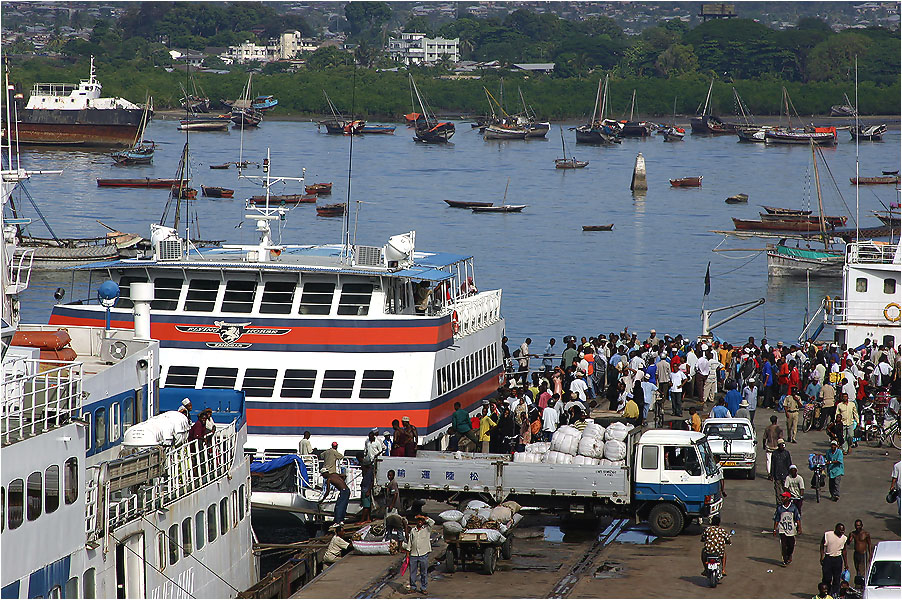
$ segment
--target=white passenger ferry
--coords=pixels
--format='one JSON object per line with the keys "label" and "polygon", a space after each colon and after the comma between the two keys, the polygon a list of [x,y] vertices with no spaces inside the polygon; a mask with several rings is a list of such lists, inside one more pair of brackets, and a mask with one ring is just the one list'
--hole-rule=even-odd
{"label": "white passenger ferry", "polygon": [[[166,389],[230,389],[244,391],[248,433],[248,452],[263,457],[296,453],[304,431],[311,431],[313,446],[322,449],[339,440],[341,450],[361,447],[370,428],[390,429],[392,420],[408,416],[419,431],[421,444],[436,440],[449,425],[455,401],[473,410],[496,390],[502,369],[500,342],[504,325],[501,313],[501,290],[476,290],[473,256],[416,250],[415,232],[399,235],[373,246],[351,244],[346,232],[344,243],[320,245],[281,244],[273,241],[270,223],[288,213],[287,207],[249,204],[245,208],[260,234],[258,244],[196,250],[173,228],[153,226],[151,255],[80,266],[89,273],[89,283],[110,279],[119,283],[124,295],[110,313],[115,328],[132,329],[131,300],[125,292],[134,281],[153,283],[151,336],[161,342],[162,380]],[[100,325],[105,319],[104,308],[91,299],[55,306],[50,322],[54,325]],[[260,183],[267,188],[283,178],[270,177],[267,162]]]}
{"label": "white passenger ferry", "polygon": [[[14,257],[15,231],[0,219],[0,295],[3,309],[2,361],[0,368],[0,553],[2,557],[2,598],[149,598],[233,597],[257,581],[259,573],[249,516],[250,482],[248,462],[242,451],[247,431],[238,398],[222,399],[206,392],[208,404],[218,400],[214,419],[219,425],[206,449],[190,443],[128,444],[129,438],[162,408],[176,408],[183,394],[168,397],[159,391],[160,343],[150,339],[147,318],[138,316],[138,330],[110,329],[83,324],[64,327],[19,325],[17,295],[28,287],[29,252]],[[30,174],[17,166],[2,170],[2,205],[6,204],[13,188]],[[54,350],[41,350],[42,340],[69,342]],[[202,405],[204,393],[196,393],[195,409]]]}

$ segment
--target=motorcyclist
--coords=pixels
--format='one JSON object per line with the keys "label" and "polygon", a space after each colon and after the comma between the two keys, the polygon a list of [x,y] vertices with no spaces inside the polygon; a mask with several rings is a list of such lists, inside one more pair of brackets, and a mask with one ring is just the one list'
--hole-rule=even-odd
{"label": "motorcyclist", "polygon": [[711,519],[711,525],[705,529],[701,537],[702,546],[701,555],[701,560],[703,569],[702,574],[703,576],[707,575],[707,558],[712,555],[721,557],[721,575],[726,576],[726,556],[725,545],[731,543],[730,534],[724,528],[720,527],[721,519],[719,515],[714,515]]}

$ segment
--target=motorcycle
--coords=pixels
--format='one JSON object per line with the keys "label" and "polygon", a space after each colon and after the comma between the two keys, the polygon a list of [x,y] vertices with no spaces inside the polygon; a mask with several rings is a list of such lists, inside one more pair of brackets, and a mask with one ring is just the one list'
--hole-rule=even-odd
{"label": "motorcycle", "polygon": [[[707,554],[705,560],[705,569],[707,578],[709,583],[712,588],[716,587],[723,577],[723,568],[722,566],[723,556],[716,554]],[[730,530],[730,538],[735,534],[735,530]]]}

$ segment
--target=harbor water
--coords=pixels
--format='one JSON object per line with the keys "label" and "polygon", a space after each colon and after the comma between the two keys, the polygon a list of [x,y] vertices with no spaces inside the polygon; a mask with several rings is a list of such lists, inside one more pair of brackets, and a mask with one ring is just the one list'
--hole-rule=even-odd
{"label": "harbor water", "polygon": [[[450,145],[417,144],[402,124],[393,135],[354,137],[327,135],[310,122],[269,119],[255,130],[190,134],[191,187],[218,186],[236,189],[234,200],[198,198],[190,207],[198,216],[200,231],[191,230],[191,238],[255,244],[255,221],[245,218],[243,199],[262,191],[247,180],[238,180],[236,169],[210,170],[209,165],[244,159],[260,163],[271,148],[273,175],[297,177],[306,168],[307,183],[333,182],[333,193],[320,203],[345,202],[350,186],[352,243],[382,246],[391,235],[416,230],[416,249],[471,254],[476,257],[476,282],[481,289],[503,288],[502,308],[509,338],[518,345],[527,335],[543,346],[546,338],[623,330],[698,335],[706,266],[710,260],[711,292],[705,304],[708,309],[765,297],[766,304],[714,331],[723,338],[738,342],[750,335],[792,341],[800,334],[807,305],[815,310],[823,297],[840,294],[841,280],[768,280],[763,240],[727,240],[710,230],[733,230],[731,218],[756,219],[761,205],[818,210],[810,148],[739,143],[735,136],[687,136],[682,143],[663,143],[661,136],[627,140],[613,147],[577,146],[567,124],[563,126],[569,154],[590,162],[588,168],[572,171],[555,170],[554,159],[563,155],[557,124],[545,140],[487,141],[462,121]],[[73,149],[23,148],[23,167],[33,170],[63,169],[62,175],[35,175],[25,186],[58,236],[101,236],[107,231],[97,222],[149,237],[149,223],[160,221],[168,195],[166,190],[97,188],[96,178],[175,177],[185,136],[173,118],[155,118],[144,136],[158,145],[152,166],[114,167],[108,153]],[[847,226],[854,227],[857,194],[849,179],[855,175],[855,146],[847,131],[839,131],[839,145],[822,149],[829,169],[819,166],[826,214],[850,216]],[[71,272],[36,273],[22,299],[23,322],[47,322],[57,286],[67,289],[66,301],[94,295],[79,278],[70,292]],[[311,204],[292,209],[275,237],[287,244],[341,242],[343,219],[318,217]],[[859,148],[862,177],[900,168],[900,132],[893,128],[882,142],[863,142]],[[894,185],[860,187],[860,226],[879,226],[872,212],[899,200]],[[447,207],[443,199],[502,202],[509,179],[506,202],[528,205],[520,214],[479,214]],[[629,191],[633,165],[641,151],[648,171],[648,193],[635,196]],[[671,188],[668,179],[703,175],[701,188]],[[32,236],[47,234],[27,198],[22,198],[23,213],[33,219]],[[724,199],[739,192],[750,195],[748,205],[726,205]],[[582,225],[615,224],[611,232],[582,232]],[[300,193],[298,184],[273,187],[273,193]],[[711,252],[719,245],[744,250],[727,253]],[[263,174],[251,166],[247,174]]]}

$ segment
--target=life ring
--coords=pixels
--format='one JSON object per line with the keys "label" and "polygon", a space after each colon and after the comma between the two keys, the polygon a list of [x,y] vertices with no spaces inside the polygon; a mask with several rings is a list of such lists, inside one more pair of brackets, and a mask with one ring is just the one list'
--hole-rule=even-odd
{"label": "life ring", "polygon": [[456,335],[459,331],[460,327],[459,326],[459,319],[457,311],[452,311],[451,320],[451,324],[452,332]]}
{"label": "life ring", "polygon": [[832,313],[833,305],[833,301],[829,295],[827,295],[824,299],[824,306],[825,312],[826,314],[830,314]]}
{"label": "life ring", "polygon": [[[902,317],[902,307],[897,303],[893,302],[886,305],[883,312],[884,316],[888,321],[892,323],[899,322]],[[896,312],[895,316],[893,317],[890,316],[890,308],[895,308]]]}

